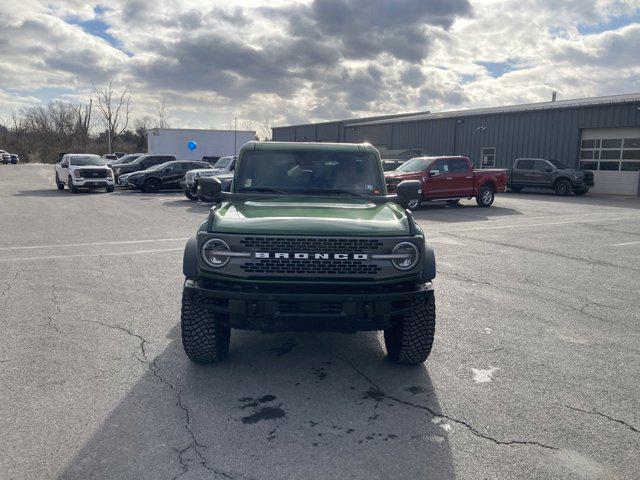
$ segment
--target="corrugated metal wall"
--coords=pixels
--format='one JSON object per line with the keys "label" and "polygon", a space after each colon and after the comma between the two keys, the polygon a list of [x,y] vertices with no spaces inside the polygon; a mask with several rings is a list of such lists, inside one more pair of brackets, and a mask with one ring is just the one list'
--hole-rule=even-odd
{"label": "corrugated metal wall", "polygon": [[466,155],[478,164],[482,147],[496,147],[496,167],[508,168],[517,157],[540,157],[560,160],[572,166],[577,165],[581,130],[587,128],[640,127],[640,105],[635,103],[624,104],[602,105],[522,112],[504,113],[481,116],[466,116],[407,122],[394,122],[355,126],[338,122],[303,126],[273,128],[274,140],[289,141],[324,141],[367,142],[390,149],[420,149],[427,155]]}

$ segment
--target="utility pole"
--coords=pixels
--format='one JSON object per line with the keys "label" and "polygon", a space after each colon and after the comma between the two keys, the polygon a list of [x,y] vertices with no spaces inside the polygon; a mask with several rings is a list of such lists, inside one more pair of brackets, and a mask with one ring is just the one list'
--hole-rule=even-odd
{"label": "utility pole", "polygon": [[234,156],[237,156],[237,118],[238,117],[234,116]]}

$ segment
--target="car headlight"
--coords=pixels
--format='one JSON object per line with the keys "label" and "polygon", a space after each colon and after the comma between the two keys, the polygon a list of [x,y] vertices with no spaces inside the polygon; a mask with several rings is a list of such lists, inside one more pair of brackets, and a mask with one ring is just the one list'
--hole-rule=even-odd
{"label": "car headlight", "polygon": [[107,177],[109,178],[113,178],[114,174],[112,170],[110,169],[108,169],[107,172]]}
{"label": "car headlight", "polygon": [[231,251],[228,244],[222,240],[217,238],[213,238],[205,242],[202,247],[202,257],[206,264],[214,268],[220,268],[224,266],[229,262],[230,256],[224,253]]}
{"label": "car headlight", "polygon": [[392,263],[397,269],[405,271],[413,268],[416,264],[419,258],[419,250],[413,243],[407,242],[402,242],[397,244],[392,251]]}
{"label": "car headlight", "polygon": [[573,176],[574,180],[578,180],[583,178],[584,176],[584,174],[582,173],[574,173]]}

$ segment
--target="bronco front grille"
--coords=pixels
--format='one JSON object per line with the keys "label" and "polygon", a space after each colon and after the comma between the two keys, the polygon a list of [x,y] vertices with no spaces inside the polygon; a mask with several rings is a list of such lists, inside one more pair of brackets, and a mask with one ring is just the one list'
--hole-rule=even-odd
{"label": "bronco front grille", "polygon": [[288,259],[256,259],[253,261],[245,263],[239,268],[248,273],[277,274],[311,274],[334,275],[347,275],[351,276],[362,275],[376,275],[381,269],[378,265],[359,260],[310,260]]}
{"label": "bronco front grille", "polygon": [[247,249],[255,251],[308,252],[349,253],[368,253],[376,250],[384,244],[376,239],[322,238],[284,237],[247,237],[239,242],[244,245]]}

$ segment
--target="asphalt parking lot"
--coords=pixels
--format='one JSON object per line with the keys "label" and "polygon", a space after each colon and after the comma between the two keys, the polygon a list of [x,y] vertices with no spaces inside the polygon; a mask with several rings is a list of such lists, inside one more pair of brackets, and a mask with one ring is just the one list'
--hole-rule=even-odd
{"label": "asphalt parking lot", "polygon": [[134,192],[72,194],[55,190],[52,165],[0,166],[0,432],[0,478],[7,479],[167,478],[280,479],[574,478],[579,479],[640,478],[640,306],[640,198],[586,196],[563,198],[541,193],[501,194],[492,208],[482,209],[465,200],[460,207],[428,206],[415,214],[436,249],[438,268],[436,288],[438,320],[435,350],[424,367],[401,367],[386,361],[378,335],[232,333],[230,357],[223,363],[208,368],[189,364],[181,349],[179,324],[182,248],[209,211],[207,205],[191,202],[176,191],[150,195]]}

